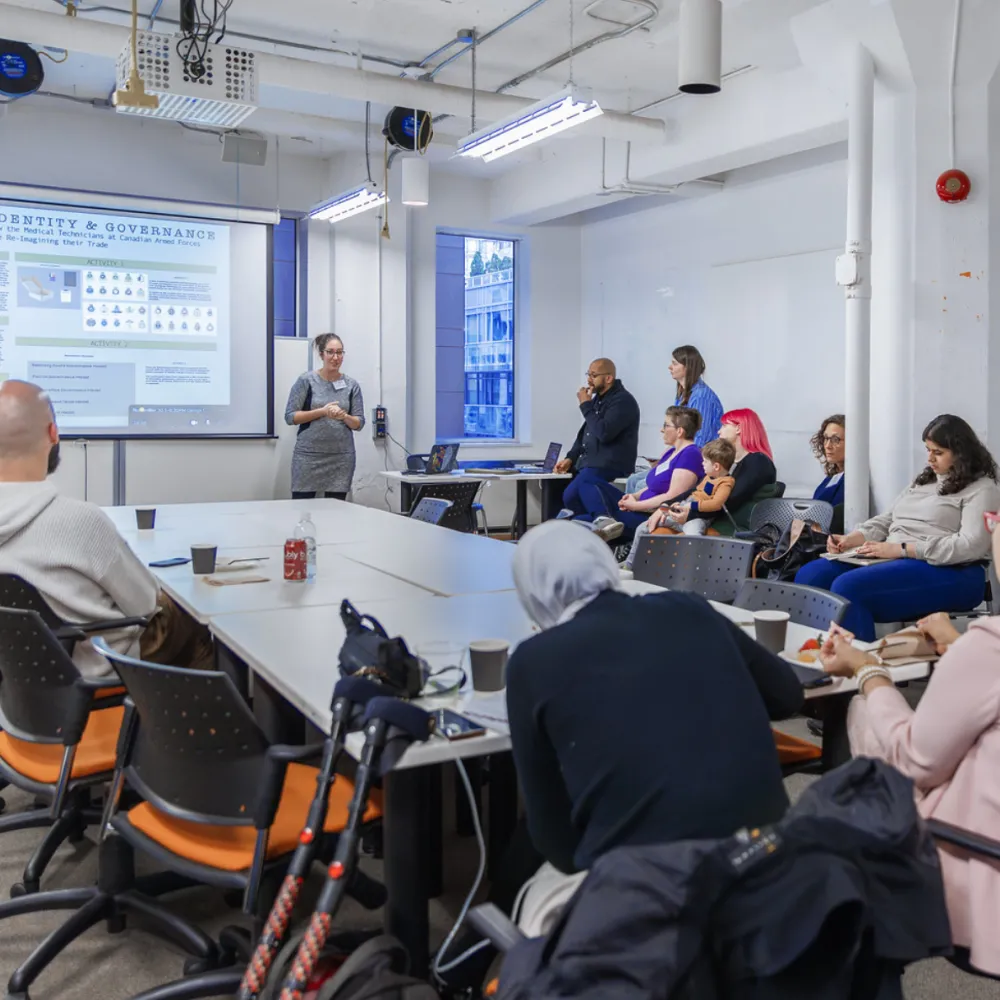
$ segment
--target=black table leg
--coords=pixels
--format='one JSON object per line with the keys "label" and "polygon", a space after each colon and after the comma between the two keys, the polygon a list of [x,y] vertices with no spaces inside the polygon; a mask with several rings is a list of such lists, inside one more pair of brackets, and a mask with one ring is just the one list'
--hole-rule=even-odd
{"label": "black table leg", "polygon": [[413,488],[412,484],[403,478],[400,485],[400,495],[401,513],[408,514],[412,506],[412,494]]}
{"label": "black table leg", "polygon": [[516,495],[515,528],[514,534],[515,540],[523,537],[527,529],[527,481],[519,478],[516,482]]}
{"label": "black table leg", "polygon": [[823,723],[822,753],[821,764],[824,773],[846,763],[850,758],[850,749],[847,731],[847,713],[852,694],[834,695],[820,699],[822,706],[819,713]]}
{"label": "black table leg", "polygon": [[563,494],[568,481],[563,479],[542,480],[541,521],[555,519],[562,508]]}
{"label": "black table leg", "polygon": [[222,643],[217,640],[213,643],[214,651],[215,669],[227,674],[234,683],[238,691],[244,699],[248,698],[249,692],[249,669],[246,663]]}
{"label": "black table leg", "polygon": [[428,888],[428,895],[433,898],[439,897],[443,891],[443,790],[444,764],[427,767],[428,775],[428,863],[429,867]]}
{"label": "black table leg", "polygon": [[429,930],[428,907],[430,875],[428,860],[428,776],[425,768],[409,768],[390,772],[384,783],[384,874],[388,898],[385,909],[385,926],[387,932],[397,937],[408,950],[411,960],[411,971],[418,977],[425,974],[429,963]]}
{"label": "black table leg", "polygon": [[[471,837],[475,835],[475,829],[472,810],[464,783],[460,774],[456,773],[455,784],[455,795],[456,833],[461,837]],[[480,758],[470,758],[463,761],[472,789],[476,812],[481,816],[482,765],[484,761]]]}
{"label": "black table leg", "polygon": [[305,720],[302,714],[266,681],[258,675],[254,676],[252,707],[254,716],[270,742],[298,746],[305,742]]}
{"label": "black table leg", "polygon": [[511,751],[491,755],[489,761],[489,823],[487,843],[488,849],[488,875],[492,881],[495,875],[497,865],[501,862],[513,836],[518,821],[518,793],[515,767]]}

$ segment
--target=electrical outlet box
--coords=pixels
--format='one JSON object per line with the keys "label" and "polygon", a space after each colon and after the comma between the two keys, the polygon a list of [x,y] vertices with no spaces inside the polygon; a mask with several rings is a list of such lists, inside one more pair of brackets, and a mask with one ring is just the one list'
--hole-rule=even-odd
{"label": "electrical outlet box", "polygon": [[387,410],[385,406],[380,405],[375,407],[374,406],[372,418],[373,438],[376,442],[387,438]]}

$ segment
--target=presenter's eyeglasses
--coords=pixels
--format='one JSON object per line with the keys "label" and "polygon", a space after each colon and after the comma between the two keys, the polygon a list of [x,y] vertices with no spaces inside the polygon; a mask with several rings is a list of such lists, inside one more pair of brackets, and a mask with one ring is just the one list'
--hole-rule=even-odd
{"label": "presenter's eyeglasses", "polygon": [[322,352],[324,357],[342,357],[345,355],[345,351],[342,349],[338,349],[334,350],[326,350]]}

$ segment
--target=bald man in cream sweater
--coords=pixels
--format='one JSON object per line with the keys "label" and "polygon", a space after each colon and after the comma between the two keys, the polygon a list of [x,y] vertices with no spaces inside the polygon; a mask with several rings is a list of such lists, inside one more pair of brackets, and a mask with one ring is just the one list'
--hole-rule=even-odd
{"label": "bald man in cream sweater", "polygon": [[[16,574],[34,586],[57,614],[72,623],[138,616],[155,617],[140,639],[140,630],[135,627],[102,634],[114,650],[167,662],[158,652],[202,660],[207,650],[205,633],[164,595],[159,595],[155,578],[128,546],[105,513],[94,504],[61,496],[47,479],[59,463],[59,435],[48,396],[32,383],[10,380],[0,383],[0,573]],[[77,643],[73,659],[83,675],[97,678],[114,672],[88,640]],[[178,660],[177,666],[196,665]]]}

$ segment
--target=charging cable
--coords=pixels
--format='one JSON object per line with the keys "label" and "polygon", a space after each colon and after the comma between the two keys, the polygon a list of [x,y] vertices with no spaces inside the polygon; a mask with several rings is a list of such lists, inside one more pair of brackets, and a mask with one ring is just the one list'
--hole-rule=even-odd
{"label": "charging cable", "polygon": [[451,946],[459,930],[463,924],[474,899],[478,892],[485,874],[486,866],[486,846],[477,804],[471,783],[464,762],[460,759],[455,760],[468,800],[479,850],[479,865],[475,879],[452,928],[437,953],[432,966],[432,975],[443,985],[442,974],[449,972],[472,956],[490,945],[489,941],[484,939],[445,965],[441,965],[441,960]]}

